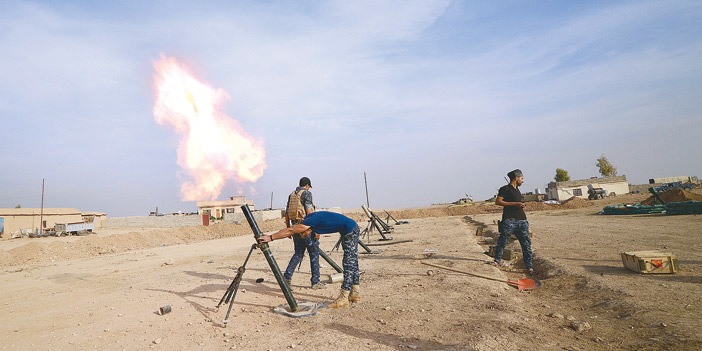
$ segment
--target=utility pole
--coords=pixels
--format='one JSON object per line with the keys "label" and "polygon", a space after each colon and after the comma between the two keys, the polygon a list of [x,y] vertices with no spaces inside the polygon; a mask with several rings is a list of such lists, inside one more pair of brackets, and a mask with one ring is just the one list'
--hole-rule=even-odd
{"label": "utility pole", "polygon": [[272,209],[273,197],[273,192],[271,192],[270,208],[272,211],[273,207]]}
{"label": "utility pole", "polygon": [[41,205],[40,224],[40,235],[43,234],[43,228],[44,230],[43,221],[43,211],[44,193],[44,179],[42,179],[42,196]]}
{"label": "utility pole", "polygon": [[367,207],[370,209],[368,193],[367,180],[366,176],[366,172],[364,170],[364,178],[366,194],[367,202]]}

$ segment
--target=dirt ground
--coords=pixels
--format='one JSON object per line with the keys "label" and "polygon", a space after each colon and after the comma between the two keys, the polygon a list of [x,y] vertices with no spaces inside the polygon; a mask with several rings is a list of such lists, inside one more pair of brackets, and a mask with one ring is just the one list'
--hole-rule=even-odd
{"label": "dirt ground", "polygon": [[[484,254],[497,229],[494,223],[501,214],[490,207],[434,208],[393,212],[397,219],[409,219],[409,224],[394,225],[393,241],[413,240],[408,242],[372,247],[383,252],[359,257],[363,301],[339,310],[320,308],[315,316],[294,319],[271,311],[286,301],[261,251],[255,250],[249,262],[227,326],[222,323],[227,307],[215,308],[255,240],[248,225],[221,225],[167,229],[130,228],[104,230],[86,237],[23,239],[0,242],[0,283],[4,297],[0,303],[0,350],[232,350],[335,350],[489,350],[522,349],[557,350],[628,349],[702,349],[701,323],[702,215],[669,216],[659,215],[608,216],[596,214],[604,205],[639,202],[648,196],[630,195],[528,211],[540,288],[522,293],[504,283],[446,271],[420,264],[424,261],[499,278],[526,278],[519,257],[503,270],[485,264],[490,258]],[[673,275],[642,275],[623,269],[619,252],[654,249],[673,252],[679,258],[682,271]],[[295,300],[329,303],[339,292],[338,282],[320,290],[309,289],[309,261],[307,257],[293,279]],[[292,241],[278,240],[270,246],[279,266],[284,269],[293,251]],[[323,236],[320,246],[329,253],[339,236]],[[282,220],[259,223],[267,233],[283,226]],[[322,278],[335,271],[322,259]],[[381,245],[377,231],[363,241]],[[158,308],[170,304],[173,312],[159,316]],[[340,265],[342,252],[331,251],[330,256]],[[483,235],[476,236],[476,228],[483,228]]]}

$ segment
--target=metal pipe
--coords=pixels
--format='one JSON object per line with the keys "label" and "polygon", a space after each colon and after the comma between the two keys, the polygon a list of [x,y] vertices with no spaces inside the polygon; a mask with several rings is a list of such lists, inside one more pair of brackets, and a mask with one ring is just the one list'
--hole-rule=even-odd
{"label": "metal pipe", "polygon": [[386,220],[389,222],[390,219],[392,218],[396,225],[397,223],[398,225],[398,221],[386,210],[384,211],[388,216]]}
{"label": "metal pipe", "polygon": [[386,232],[390,232],[391,230],[391,229],[388,224],[387,224],[378,216],[372,211],[371,210],[371,214],[376,220],[383,228]]}
{"label": "metal pipe", "polygon": [[381,246],[398,244],[403,243],[411,242],[414,240],[401,240],[399,241],[388,242],[382,243],[373,243],[365,244],[368,246]]}
{"label": "metal pipe", "polygon": [[339,267],[323,250],[319,249],[319,254],[339,273],[341,273],[343,272],[342,268]]}
{"label": "metal pipe", "polygon": [[40,235],[43,234],[44,229],[43,220],[43,214],[44,210],[43,206],[44,200],[44,179],[42,179],[42,196],[41,205],[40,224]]}
{"label": "metal pipe", "polygon": [[367,202],[367,206],[370,207],[369,202],[368,192],[367,181],[366,173],[364,170],[364,179],[366,194]]}
{"label": "metal pipe", "polygon": [[[289,287],[285,281],[282,273],[276,262],[270,249],[268,243],[261,243],[259,247],[266,259],[285,297],[292,312],[298,312],[298,305]],[[255,238],[258,243],[258,240],[263,234],[259,228],[248,205],[243,205],[241,208],[253,232]]]}
{"label": "metal pipe", "polygon": [[368,246],[361,241],[359,239],[359,245],[363,247],[366,251],[366,252],[371,253],[373,252]]}
{"label": "metal pipe", "polygon": [[372,223],[378,231],[380,234],[383,240],[391,240],[384,235],[385,231],[380,228],[378,224],[375,220],[376,219],[371,219]]}
{"label": "metal pipe", "polygon": [[370,212],[369,208],[363,205],[362,204],[362,209],[369,219],[372,219],[372,216]]}

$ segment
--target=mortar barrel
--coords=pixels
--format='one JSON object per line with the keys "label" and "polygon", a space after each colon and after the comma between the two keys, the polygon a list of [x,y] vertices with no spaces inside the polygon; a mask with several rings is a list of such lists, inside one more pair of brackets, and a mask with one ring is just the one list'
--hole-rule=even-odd
{"label": "mortar barrel", "polygon": [[[265,257],[287,301],[291,311],[295,312],[299,309],[297,303],[289,287],[285,281],[283,275],[274,258],[267,243],[261,243],[259,246]],[[257,239],[263,235],[256,222],[248,205],[243,205],[241,208],[254,234],[255,239]]]}

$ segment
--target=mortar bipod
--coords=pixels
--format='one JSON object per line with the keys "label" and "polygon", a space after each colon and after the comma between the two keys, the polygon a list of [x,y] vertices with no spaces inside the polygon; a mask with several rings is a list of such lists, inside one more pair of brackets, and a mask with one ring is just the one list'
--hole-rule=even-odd
{"label": "mortar bipod", "polygon": [[380,239],[381,241],[392,240],[384,235],[392,232],[392,228],[385,223],[376,215],[371,211],[364,205],[361,205],[362,209],[369,219],[370,220],[369,224],[365,230],[363,234],[368,235],[369,241],[370,239],[369,235],[373,228],[374,228],[378,231],[382,238]]}
{"label": "mortar bipod", "polygon": [[[363,254],[378,254],[383,251],[381,250],[371,250],[364,242],[359,239],[358,243],[364,250],[365,251],[359,253]],[[331,251],[338,250],[341,243],[341,237],[340,237],[334,246]]]}
{"label": "mortar bipod", "polygon": [[409,222],[405,220],[399,221],[392,216],[387,210],[383,211],[387,214],[386,220],[385,221],[389,223],[391,218],[394,222],[394,225],[406,224],[409,223]]}
{"label": "mortar bipod", "polygon": [[254,249],[258,248],[260,246],[257,244],[253,244],[250,249],[246,258],[242,266],[237,269],[237,273],[235,277],[227,289],[217,305],[216,308],[218,308],[224,303],[229,303],[228,311],[222,323],[226,325],[229,321],[229,317],[233,304],[235,298],[242,279],[244,273],[246,269],[246,265]]}

